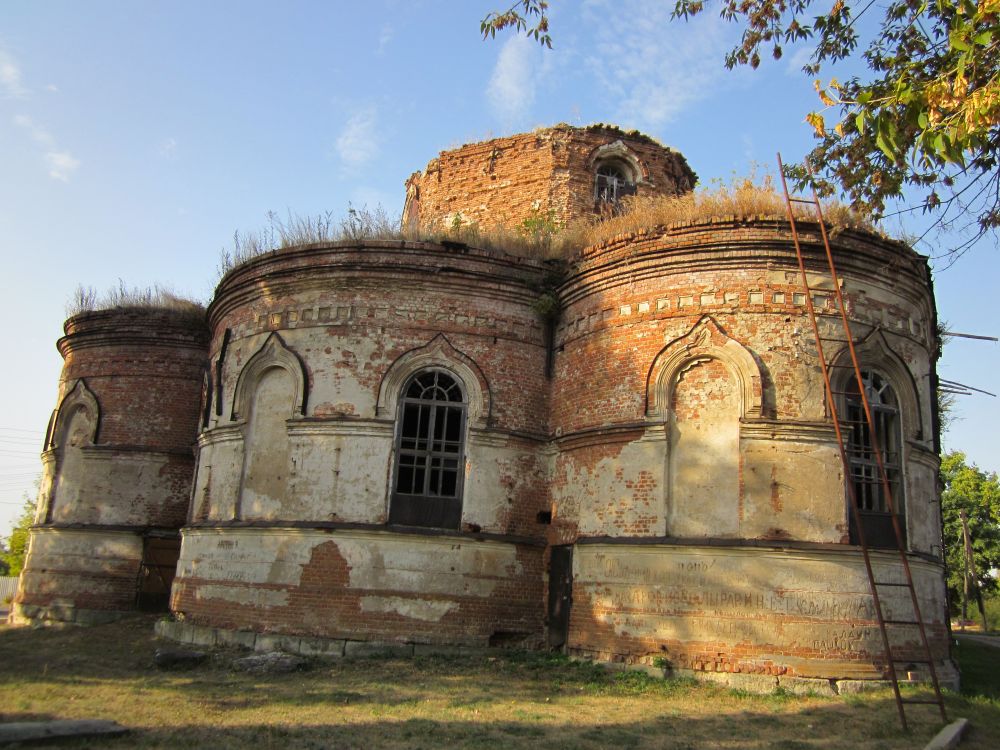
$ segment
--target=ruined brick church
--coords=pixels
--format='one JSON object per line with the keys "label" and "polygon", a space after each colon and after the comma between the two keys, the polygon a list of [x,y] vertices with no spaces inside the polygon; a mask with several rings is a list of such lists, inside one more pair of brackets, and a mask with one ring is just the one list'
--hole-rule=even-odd
{"label": "ruined brick church", "polygon": [[[869,473],[863,428],[852,435],[850,473],[840,463],[787,219],[729,215],[618,236],[578,252],[555,282],[551,263],[454,242],[350,241],[301,245],[251,258],[224,275],[204,318],[169,310],[123,309],[82,313],[69,319],[58,345],[65,362],[43,456],[44,476],[15,614],[20,620],[94,622],[161,603],[174,615],[158,631],[177,640],[327,654],[498,646],[548,647],[599,660],[663,666],[732,681],[745,675],[806,684],[883,678],[878,629],[845,489]],[[936,658],[947,671],[948,643],[937,480],[936,319],[927,260],[902,244],[861,229],[843,229],[832,240],[866,381],[883,433],[890,479],[904,506],[907,552]],[[556,127],[445,151],[407,181],[404,222],[411,226],[517,224],[542,214],[560,223],[609,210],[625,195],[681,194],[697,180],[682,155],[640,134],[609,127]],[[860,493],[862,521],[877,547],[888,517],[879,491]],[[801,240],[817,269],[822,249],[817,224],[804,223]],[[873,553],[884,577],[902,576],[895,554]],[[819,311],[833,311],[830,298],[812,290]],[[558,314],[538,303],[542,294],[555,295]]]}

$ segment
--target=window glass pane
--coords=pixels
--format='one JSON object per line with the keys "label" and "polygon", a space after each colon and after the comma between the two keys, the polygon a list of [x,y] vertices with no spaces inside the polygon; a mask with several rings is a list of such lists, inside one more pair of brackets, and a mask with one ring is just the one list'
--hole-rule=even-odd
{"label": "window glass pane", "polygon": [[457,443],[461,438],[462,414],[462,410],[455,408],[448,408],[446,412],[446,422],[447,426],[445,438],[452,443]]}
{"label": "window glass pane", "polygon": [[433,496],[440,496],[441,473],[440,469],[433,466],[429,470],[429,480],[427,490],[427,494]]}
{"label": "window glass pane", "polygon": [[442,473],[442,481],[440,495],[448,497],[452,497],[456,496],[457,484],[457,472],[445,470]]}
{"label": "window glass pane", "polygon": [[[899,473],[902,457],[900,451],[901,441],[899,415],[895,394],[887,381],[878,374],[870,371],[862,371],[862,377],[872,419],[872,426],[868,424],[856,383],[852,381],[847,388],[847,415],[850,425],[848,444],[849,459],[851,464],[851,476],[859,509],[869,512],[886,513],[890,512],[889,503],[878,465],[877,448],[881,457],[890,491],[895,500],[900,491]],[[897,503],[901,511],[901,496]]]}
{"label": "window glass pane", "polygon": [[426,468],[422,465],[421,466],[415,467],[412,494],[425,494],[426,472]]}
{"label": "window glass pane", "polygon": [[398,468],[396,490],[398,492],[409,494],[413,494],[413,467],[405,465],[401,462]]}
{"label": "window glass pane", "polygon": [[401,436],[405,438],[413,438],[419,434],[419,417],[420,407],[416,405],[407,403],[404,407],[402,424],[400,430]]}

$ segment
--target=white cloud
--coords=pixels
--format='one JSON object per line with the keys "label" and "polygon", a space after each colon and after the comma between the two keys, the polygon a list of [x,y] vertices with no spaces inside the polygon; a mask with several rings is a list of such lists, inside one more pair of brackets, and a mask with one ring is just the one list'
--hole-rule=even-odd
{"label": "white cloud", "polygon": [[4,98],[19,98],[28,93],[21,80],[21,72],[20,68],[14,59],[9,55],[0,50],[0,94]]}
{"label": "white cloud", "polygon": [[376,131],[377,119],[377,109],[373,106],[369,106],[355,112],[348,120],[341,131],[335,143],[335,152],[345,167],[357,169],[369,162],[377,156],[380,150]]}
{"label": "white cloud", "polygon": [[812,47],[807,45],[796,48],[793,52],[787,59],[787,67],[786,71],[788,75],[796,77],[802,76],[803,72],[802,68],[811,61],[811,56],[813,51]]}
{"label": "white cloud", "polygon": [[47,130],[35,123],[31,117],[22,114],[14,117],[13,122],[19,127],[26,131],[29,137],[44,150],[43,157],[50,177],[63,182],[68,182],[73,174],[80,167],[81,162],[68,151],[60,150],[55,139]]}
{"label": "white cloud", "polygon": [[538,56],[540,52],[538,43],[524,36],[514,35],[505,42],[501,50],[486,92],[489,103],[495,114],[508,125],[513,125],[525,119],[535,99],[539,65]]}
{"label": "white cloud", "polygon": [[395,31],[392,26],[386,25],[381,28],[376,50],[376,54],[380,55],[384,52],[388,45],[395,35]]}
{"label": "white cloud", "polygon": [[645,128],[655,128],[675,120],[692,105],[717,91],[727,73],[722,62],[725,52],[733,43],[733,29],[714,14],[706,13],[684,22],[670,21],[672,4],[656,0],[590,0],[585,9],[590,21],[598,28],[596,43],[586,56],[586,63],[601,85],[617,102],[618,116],[622,123]]}
{"label": "white cloud", "polygon": [[177,142],[175,138],[170,137],[162,141],[159,146],[158,151],[161,157],[172,160],[176,158]]}
{"label": "white cloud", "polygon": [[26,115],[16,115],[14,118],[14,123],[26,131],[32,140],[44,147],[51,148],[55,147],[55,140],[49,132],[35,123],[32,118]]}
{"label": "white cloud", "polygon": [[54,93],[58,93],[59,91],[59,87],[54,84],[49,84],[45,85],[45,89],[50,92]]}
{"label": "white cloud", "polygon": [[72,174],[77,170],[80,165],[80,161],[72,156],[69,152],[64,151],[60,152],[54,152],[50,151],[45,154],[45,160],[49,168],[49,173],[50,177],[64,182],[68,182]]}

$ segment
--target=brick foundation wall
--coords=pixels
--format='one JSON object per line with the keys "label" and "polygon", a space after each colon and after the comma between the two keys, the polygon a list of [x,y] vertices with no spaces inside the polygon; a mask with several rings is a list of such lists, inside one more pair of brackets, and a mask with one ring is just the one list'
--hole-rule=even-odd
{"label": "brick foundation wall", "polygon": [[236,630],[358,640],[486,646],[513,642],[536,646],[541,628],[542,547],[443,535],[398,534],[388,530],[339,530],[331,533],[307,529],[261,528],[227,529],[217,528],[187,529],[171,605],[173,612],[183,613],[185,621]]}
{"label": "brick foundation wall", "polygon": [[14,617],[27,621],[52,620],[85,624],[99,618],[99,613],[110,615],[135,609],[137,583],[143,551],[143,541],[140,533],[97,528],[83,529],[67,529],[39,526],[32,529],[25,567],[21,574],[18,593],[14,602]]}
{"label": "brick foundation wall", "polygon": [[[855,551],[795,551],[667,545],[628,545],[588,544],[577,546],[569,652],[607,660],[635,663],[667,662],[672,668],[699,671],[851,679],[887,679],[880,636],[860,554]],[[911,564],[935,661],[945,663],[949,655],[940,564],[918,561]],[[901,660],[923,658],[916,631],[908,635],[895,628],[892,647]],[[895,554],[874,553],[873,564],[882,580],[902,580],[902,569]],[[909,616],[909,593],[903,589],[882,599],[886,618]]]}

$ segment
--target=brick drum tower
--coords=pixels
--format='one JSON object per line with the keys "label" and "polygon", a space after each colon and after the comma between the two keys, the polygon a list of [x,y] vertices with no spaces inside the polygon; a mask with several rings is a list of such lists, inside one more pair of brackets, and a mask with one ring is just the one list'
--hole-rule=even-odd
{"label": "brick drum tower", "polygon": [[194,458],[192,448],[197,429],[208,337],[200,310],[134,309],[82,313],[67,320],[58,348],[64,359],[56,409],[47,432],[38,508],[14,610],[16,619],[87,623],[109,619],[126,610],[166,605],[179,548],[179,530],[186,516]]}

